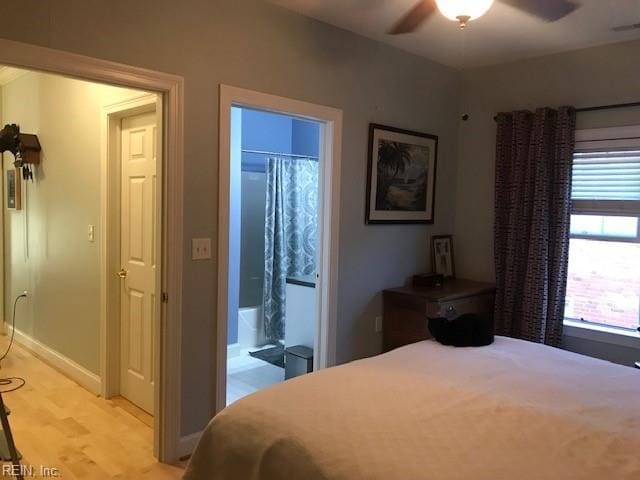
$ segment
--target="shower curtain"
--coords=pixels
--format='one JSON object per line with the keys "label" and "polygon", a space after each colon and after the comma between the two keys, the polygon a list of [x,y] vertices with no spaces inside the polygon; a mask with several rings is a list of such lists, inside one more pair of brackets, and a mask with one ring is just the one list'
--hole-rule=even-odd
{"label": "shower curtain", "polygon": [[266,338],[273,343],[284,339],[286,278],[290,276],[309,275],[316,273],[316,248],[318,197],[318,161],[312,159],[279,157],[267,159],[266,192],[264,309],[264,323]]}

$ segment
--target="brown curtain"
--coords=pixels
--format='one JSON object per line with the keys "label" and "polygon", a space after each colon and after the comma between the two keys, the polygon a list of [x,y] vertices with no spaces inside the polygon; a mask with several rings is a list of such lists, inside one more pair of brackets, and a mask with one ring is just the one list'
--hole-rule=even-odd
{"label": "brown curtain", "polygon": [[495,251],[496,287],[495,320],[498,334],[556,346],[561,345],[568,259],[572,160],[575,142],[575,110],[569,106],[558,109],[542,108],[535,112],[521,111],[498,114],[495,189]]}

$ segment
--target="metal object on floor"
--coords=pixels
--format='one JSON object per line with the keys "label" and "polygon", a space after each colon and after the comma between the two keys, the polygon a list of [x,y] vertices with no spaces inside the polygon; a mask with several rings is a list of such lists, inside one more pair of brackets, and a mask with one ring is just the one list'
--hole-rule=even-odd
{"label": "metal object on floor", "polygon": [[0,420],[3,435],[0,438],[0,456],[3,461],[11,461],[14,468],[12,474],[19,480],[23,480],[22,470],[20,463],[20,455],[16,448],[8,419],[10,411],[5,405],[1,393],[0,394]]}
{"label": "metal object on floor", "polygon": [[297,345],[295,346],[287,347],[285,350],[285,380],[301,375],[312,372],[313,370],[313,349],[302,345]]}

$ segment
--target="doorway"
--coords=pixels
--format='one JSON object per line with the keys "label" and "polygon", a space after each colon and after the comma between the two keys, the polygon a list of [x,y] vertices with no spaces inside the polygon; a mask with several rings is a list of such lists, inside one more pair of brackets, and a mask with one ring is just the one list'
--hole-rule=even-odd
{"label": "doorway", "polygon": [[161,172],[159,167],[162,163],[161,146],[162,130],[161,125],[162,99],[154,94],[144,94],[103,107],[103,162],[106,175],[103,220],[107,226],[105,241],[105,254],[103,267],[105,304],[103,314],[103,333],[101,337],[102,363],[101,367],[102,395],[106,398],[122,396],[152,416],[157,410],[157,358],[158,312],[161,308],[161,297],[158,293],[161,282],[161,240],[157,232],[161,232]]}
{"label": "doorway", "polygon": [[[288,376],[335,365],[335,324],[336,316],[340,153],[342,112],[336,109],[223,85],[221,89],[220,163],[219,269],[216,371],[216,401],[212,409],[217,412],[234,400],[262,386],[283,380]],[[296,183],[296,176],[306,178],[312,188],[302,195],[313,208],[308,218],[301,220],[302,207],[291,192],[287,193],[290,210],[288,218],[270,217],[274,207],[282,215],[288,215],[282,208],[284,190],[275,187],[273,179],[281,183]],[[230,389],[227,374],[236,373],[238,355],[244,364],[258,362],[260,373],[248,375],[254,380],[244,392]],[[255,131],[264,136],[264,146],[243,144],[242,137],[252,133],[243,129],[242,115],[269,121],[279,128],[270,133],[264,125]],[[298,256],[305,242],[310,248],[306,268],[289,268],[292,262],[278,260],[273,250],[292,242],[297,246],[293,254]],[[284,132],[296,128],[307,133],[301,137],[314,139],[304,148],[289,135],[287,152],[272,142]],[[284,225],[299,223],[302,229],[315,230],[315,234],[305,237],[272,239],[269,234],[288,236]],[[251,216],[245,207],[252,204],[255,208],[253,228],[247,220]],[[257,255],[257,261],[244,255],[245,250]],[[259,244],[247,249],[250,239]],[[291,355],[292,359],[287,370],[286,361]],[[286,271],[274,276],[278,268]],[[250,196],[242,197],[243,188]],[[306,263],[302,258],[292,263]],[[250,170],[263,169],[264,173]],[[276,226],[277,232],[270,232]]]}
{"label": "doorway", "polygon": [[227,405],[255,391],[312,370],[317,324],[316,306],[319,289],[316,285],[318,238],[318,215],[320,122],[283,114],[233,106],[231,117],[231,210],[234,214],[230,222],[229,306],[227,337]]}
{"label": "doorway", "polygon": [[[158,312],[158,328],[154,334],[157,354],[155,358],[156,366],[154,370],[157,380],[155,405],[158,407],[153,420],[153,453],[160,461],[172,462],[192,449],[193,441],[180,435],[180,340],[182,307],[181,294],[182,285],[183,199],[183,79],[178,76],[152,71],[46,48],[0,39],[0,63],[61,75],[71,78],[154,92],[162,103],[161,142],[163,180],[157,185],[161,197],[163,230],[158,232],[160,248],[156,251],[163,261],[163,267],[159,273],[161,289],[158,293],[162,300],[161,308]],[[107,282],[101,282],[99,303],[101,312],[100,335],[102,339],[106,330],[108,306],[114,305],[108,295]],[[86,223],[82,230],[84,241],[94,233],[96,243],[105,243],[108,220],[103,209],[100,226],[94,231],[87,231]],[[90,390],[100,392],[104,387],[98,375],[83,375]],[[106,350],[101,344],[99,364],[96,369],[101,375],[106,367]],[[107,197],[108,186],[106,180],[93,190],[103,198]],[[105,272],[111,260],[104,251],[100,256],[101,267]],[[69,362],[58,362],[60,371],[75,370]],[[104,174],[108,170],[103,153],[100,171]],[[72,182],[75,178],[72,171],[68,171],[68,179]],[[48,356],[52,364],[60,359],[56,356]],[[67,245],[68,249],[73,252],[73,246]],[[105,144],[101,151],[108,150]]]}

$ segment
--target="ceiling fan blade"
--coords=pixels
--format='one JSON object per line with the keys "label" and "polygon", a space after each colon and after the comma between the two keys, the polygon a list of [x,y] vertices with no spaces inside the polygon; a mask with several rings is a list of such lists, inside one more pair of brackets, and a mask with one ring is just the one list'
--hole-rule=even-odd
{"label": "ceiling fan blade", "polygon": [[581,6],[575,2],[568,0],[500,0],[504,3],[549,22],[556,21],[568,15]]}
{"label": "ceiling fan blade", "polygon": [[393,35],[413,32],[433,13],[436,8],[435,0],[420,0],[414,7],[391,28],[388,33]]}

